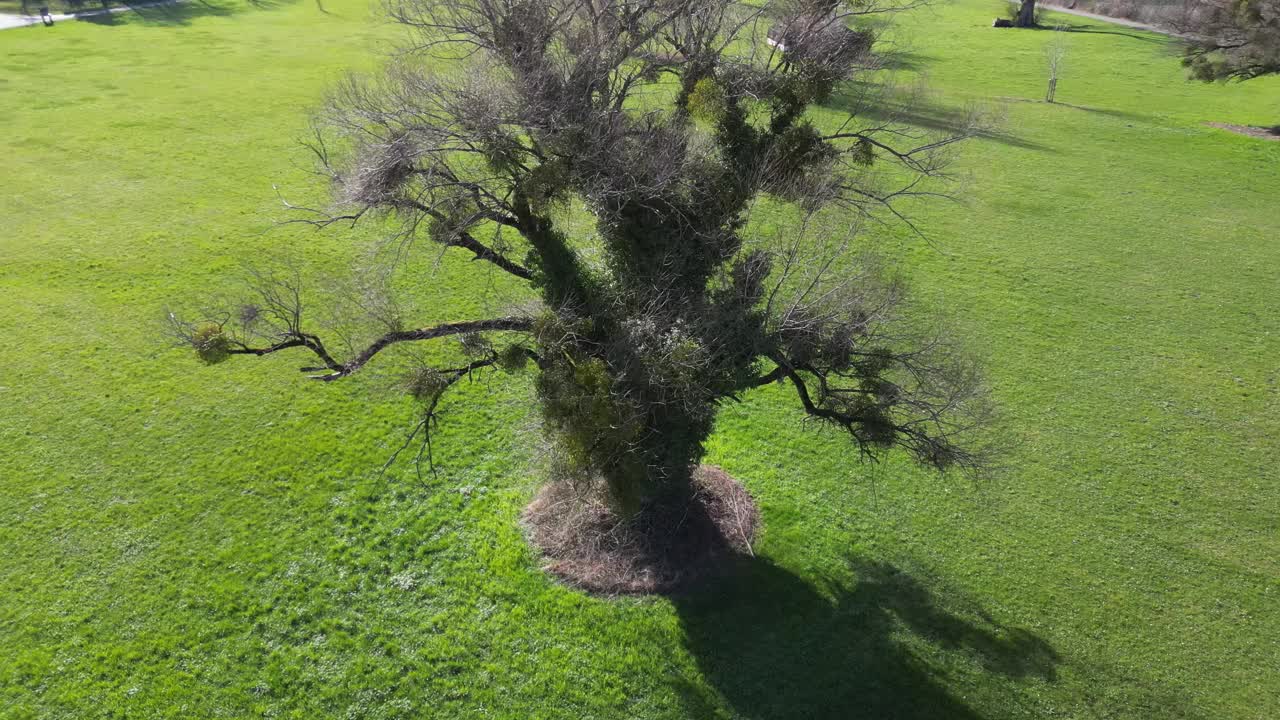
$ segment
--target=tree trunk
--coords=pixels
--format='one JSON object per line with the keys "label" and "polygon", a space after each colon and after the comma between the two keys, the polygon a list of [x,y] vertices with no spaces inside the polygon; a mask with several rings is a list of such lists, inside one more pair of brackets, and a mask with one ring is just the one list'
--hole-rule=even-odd
{"label": "tree trunk", "polygon": [[1016,27],[1023,28],[1036,27],[1035,14],[1035,8],[1036,0],[1022,0],[1014,23]]}
{"label": "tree trunk", "polygon": [[592,468],[606,481],[606,493],[612,505],[624,514],[629,515],[649,506],[669,507],[675,510],[688,505],[693,495],[692,473],[703,458],[705,441],[710,432],[715,407],[707,406],[703,412],[691,413],[679,408],[655,408],[640,426],[639,432],[627,444],[626,456],[604,466]]}
{"label": "tree trunk", "polygon": [[[661,363],[670,354],[651,351],[661,339],[672,336],[668,329],[682,325],[678,314],[657,322],[648,322],[646,317],[634,317],[629,321],[603,316],[576,322],[573,328],[554,327],[553,319],[541,324],[540,371],[536,383],[543,413],[558,448],[552,474],[578,482],[604,481],[600,488],[614,510],[626,517],[650,506],[682,507],[692,499],[692,471],[702,459],[705,439],[710,435],[717,406],[707,393],[679,386],[678,379],[665,373]],[[698,376],[686,379],[694,386],[705,386],[714,378]],[[581,332],[579,345],[569,341],[568,332]],[[614,336],[612,352],[599,350]]]}

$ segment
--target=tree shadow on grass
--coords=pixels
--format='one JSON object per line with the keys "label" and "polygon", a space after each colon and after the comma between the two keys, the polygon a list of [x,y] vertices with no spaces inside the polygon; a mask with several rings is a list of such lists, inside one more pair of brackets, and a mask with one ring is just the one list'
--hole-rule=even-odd
{"label": "tree shadow on grass", "polygon": [[995,127],[972,128],[973,114],[969,109],[949,107],[905,94],[898,94],[879,86],[864,83],[854,85],[852,91],[836,94],[823,105],[828,109],[852,115],[872,123],[906,125],[947,134],[975,133],[976,137],[1019,148],[1053,153],[1058,152],[1052,147],[1023,138]]}
{"label": "tree shadow on grass", "polygon": [[891,51],[879,55],[881,68],[886,70],[919,72],[924,70],[930,65],[938,61],[937,57],[926,55],[911,51]]}
{"label": "tree shadow on grass", "polygon": [[1126,120],[1145,121],[1152,121],[1151,116],[1143,114],[1107,108],[1100,108],[1078,105],[1055,101],[1055,105],[1091,113],[1099,114]]}
{"label": "tree shadow on grass", "polygon": [[[959,652],[988,672],[1007,677],[1053,680],[1059,656],[1044,640],[1024,630],[1002,626],[978,608],[949,609],[959,604],[950,593],[946,609],[922,582],[887,563],[851,560],[857,579],[853,585],[829,582],[819,589],[785,569],[761,559],[744,559],[740,571],[714,586],[675,600],[689,649],[706,678],[739,716],[755,720],[891,718],[964,720],[982,717],[945,687],[904,641],[923,643],[950,654]],[[715,701],[693,686],[678,688],[692,715],[712,717]]]}
{"label": "tree shadow on grass", "polygon": [[224,17],[250,10],[268,10],[281,7],[291,0],[236,0],[232,2],[209,2],[205,0],[190,0],[183,2],[167,2],[113,3],[111,7],[128,7],[129,13],[97,13],[87,12],[76,15],[75,20],[102,25],[115,25],[124,23],[127,15],[137,18],[144,24],[164,26],[177,26],[188,25],[198,17]]}
{"label": "tree shadow on grass", "polygon": [[[1146,42],[1160,43],[1167,42],[1159,36],[1155,37],[1148,35],[1139,35],[1129,32],[1101,29],[1098,25],[1078,24],[1042,24],[1029,29],[1048,31],[1057,31],[1086,34],[1101,34],[1122,36]],[[1145,32],[1160,34],[1154,30],[1150,30]]]}
{"label": "tree shadow on grass", "polygon": [[1040,99],[1009,97],[1003,97],[1002,101],[1012,103],[1022,103],[1065,108],[1112,117],[1124,120],[1147,122],[1153,122],[1153,115],[1138,113],[1110,108],[1100,108],[1073,104],[1055,100],[1052,104]]}
{"label": "tree shadow on grass", "polygon": [[80,22],[88,22],[96,25],[109,26],[120,24],[122,22],[121,13],[103,13],[99,14],[77,14],[74,19]]}

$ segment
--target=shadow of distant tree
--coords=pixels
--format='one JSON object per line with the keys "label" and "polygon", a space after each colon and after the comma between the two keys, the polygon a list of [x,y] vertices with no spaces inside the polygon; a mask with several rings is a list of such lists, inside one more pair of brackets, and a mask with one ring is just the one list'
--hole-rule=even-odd
{"label": "shadow of distant tree", "polygon": [[[860,560],[850,561],[858,579],[851,585],[832,583],[821,589],[765,559],[743,559],[745,566],[730,579],[675,601],[690,650],[705,677],[732,707],[735,715],[756,720],[843,720],[896,718],[964,720],[981,716],[948,691],[902,639],[909,636],[948,652],[963,653],[987,671],[1011,678],[1036,677],[1052,681],[1060,657],[1044,640],[1024,630],[1002,626],[979,609],[945,609],[924,584],[890,564]],[[715,701],[692,687],[679,688],[692,716],[713,717]]]}
{"label": "shadow of distant tree", "polygon": [[1055,102],[1054,104],[1060,106],[1091,113],[1114,117],[1119,119],[1141,121],[1151,121],[1151,116],[1138,113],[1108,108],[1101,108],[1078,105],[1062,102]]}
{"label": "shadow of distant tree", "polygon": [[122,13],[104,13],[100,14],[96,14],[76,15],[75,20],[83,22],[88,22],[97,25],[110,26],[120,24],[123,20],[118,16]]}
{"label": "shadow of distant tree", "polygon": [[[823,106],[843,114],[851,114],[868,121],[890,124],[901,124],[948,134],[971,132],[972,114],[969,109],[945,106],[914,95],[908,92],[894,92],[892,88],[872,83],[852,83],[847,91],[834,95]],[[1053,148],[992,127],[977,129],[976,137],[1011,146],[1045,152],[1056,152]]]}
{"label": "shadow of distant tree", "polygon": [[[1038,26],[1032,29],[1088,34],[1103,34],[1120,36],[1153,43],[1163,43],[1168,41],[1158,36],[1142,35],[1122,31],[1102,29],[1102,26],[1085,24],[1066,24],[1052,25],[1047,24]],[[1152,29],[1145,32],[1161,34],[1159,30]]]}
{"label": "shadow of distant tree", "polygon": [[934,63],[938,61],[937,57],[926,55],[912,51],[891,51],[878,54],[880,65],[884,70],[922,72]]}
{"label": "shadow of distant tree", "polygon": [[281,7],[295,0],[188,0],[179,2],[145,2],[133,3],[111,2],[111,8],[128,8],[128,13],[109,13],[95,12],[102,8],[98,5],[84,5],[84,12],[74,12],[75,20],[102,25],[112,25],[123,24],[129,15],[148,25],[187,25],[197,18],[210,16],[224,17],[248,10],[269,10]]}

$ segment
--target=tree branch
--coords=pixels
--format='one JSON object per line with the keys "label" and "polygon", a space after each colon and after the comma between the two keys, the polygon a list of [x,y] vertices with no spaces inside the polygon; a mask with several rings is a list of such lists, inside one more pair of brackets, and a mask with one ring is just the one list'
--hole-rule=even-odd
{"label": "tree branch", "polygon": [[747,388],[756,388],[765,386],[778,381],[784,378],[788,377],[788,372],[782,365],[778,365],[774,369],[767,373],[751,380],[748,384]]}
{"label": "tree branch", "polygon": [[414,427],[403,443],[389,458],[380,469],[384,474],[421,431],[422,443],[415,457],[415,470],[419,483],[423,481],[421,471],[421,461],[425,452],[428,462],[428,466],[434,477],[437,473],[433,457],[431,435],[432,427],[437,421],[436,409],[445,392],[462,377],[469,376],[473,371],[496,364],[498,360],[497,355],[491,354],[487,357],[475,360],[465,366],[437,371],[443,378],[443,383],[436,391],[427,404],[422,418]]}
{"label": "tree branch", "polygon": [[[458,247],[472,252],[477,260],[482,260],[492,263],[512,275],[527,280],[532,280],[532,272],[527,268],[513,261],[477,240],[468,231],[459,231],[451,238],[441,241],[445,245],[451,247]],[[438,210],[413,200],[412,206],[437,220],[445,222],[446,216]],[[513,224],[515,220],[503,220],[504,224]]]}
{"label": "tree branch", "polygon": [[[327,352],[316,336],[299,333],[269,347],[255,348],[239,343],[229,353],[262,356],[295,347],[306,347],[324,362],[324,367],[301,367],[302,372],[315,372],[323,370],[332,370],[329,374],[312,376],[313,380],[332,381],[351,375],[360,369],[377,354],[389,346],[401,342],[418,341],[477,332],[496,331],[529,331],[532,327],[532,320],[521,317],[503,318],[453,323],[407,331],[388,332],[346,363],[337,363]],[[446,373],[475,369],[471,366],[467,368],[442,371]]]}
{"label": "tree branch", "polygon": [[344,364],[332,374],[315,376],[314,379],[330,381],[345,377],[357,371],[378,353],[389,346],[401,342],[426,340],[455,335],[489,331],[529,331],[532,327],[532,322],[529,318],[515,317],[454,323],[408,331],[391,332],[377,340],[351,360]]}

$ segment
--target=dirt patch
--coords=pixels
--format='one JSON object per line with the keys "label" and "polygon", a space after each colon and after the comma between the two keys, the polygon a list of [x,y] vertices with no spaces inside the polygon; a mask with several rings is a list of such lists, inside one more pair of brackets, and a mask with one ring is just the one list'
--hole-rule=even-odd
{"label": "dirt patch", "polygon": [[1251,137],[1276,141],[1280,141],[1280,126],[1268,128],[1211,122],[1206,123],[1206,125]]}
{"label": "dirt patch", "polygon": [[721,574],[736,556],[749,552],[760,518],[754,502],[743,486],[718,467],[702,465],[694,471],[695,492],[692,502],[646,508],[630,518],[621,518],[594,494],[583,494],[566,483],[552,483],[542,488],[521,517],[531,543],[543,553],[546,569],[567,584],[604,595],[670,593],[685,589],[704,579]]}

